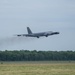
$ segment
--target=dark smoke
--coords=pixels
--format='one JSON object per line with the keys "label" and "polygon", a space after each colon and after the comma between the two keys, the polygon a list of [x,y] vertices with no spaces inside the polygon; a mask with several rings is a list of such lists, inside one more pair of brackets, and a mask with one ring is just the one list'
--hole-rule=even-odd
{"label": "dark smoke", "polygon": [[3,47],[8,47],[20,44],[22,44],[30,42],[33,40],[37,39],[36,38],[28,37],[19,37],[15,36],[13,37],[8,37],[0,38],[0,49],[5,48]]}

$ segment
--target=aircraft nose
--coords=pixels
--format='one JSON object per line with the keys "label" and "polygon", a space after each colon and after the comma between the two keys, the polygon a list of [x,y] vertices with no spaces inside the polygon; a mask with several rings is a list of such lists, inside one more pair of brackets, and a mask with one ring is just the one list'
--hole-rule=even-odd
{"label": "aircraft nose", "polygon": [[56,33],[59,34],[59,32]]}
{"label": "aircraft nose", "polygon": [[55,32],[54,34],[59,34],[59,32]]}

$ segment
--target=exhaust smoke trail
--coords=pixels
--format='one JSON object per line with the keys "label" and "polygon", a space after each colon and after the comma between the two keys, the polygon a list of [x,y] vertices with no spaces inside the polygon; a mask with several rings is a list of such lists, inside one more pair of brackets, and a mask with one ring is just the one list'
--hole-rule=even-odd
{"label": "exhaust smoke trail", "polygon": [[37,39],[36,38],[30,37],[24,37],[20,36],[22,37],[10,37],[0,38],[0,49],[8,48],[8,47],[16,45],[23,44],[30,42],[33,40]]}

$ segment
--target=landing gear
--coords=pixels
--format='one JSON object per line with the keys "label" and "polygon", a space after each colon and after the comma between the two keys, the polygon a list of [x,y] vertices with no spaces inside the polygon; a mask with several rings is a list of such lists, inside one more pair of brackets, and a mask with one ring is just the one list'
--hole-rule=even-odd
{"label": "landing gear", "polygon": [[39,38],[39,36],[36,37]]}
{"label": "landing gear", "polygon": [[48,35],[45,36],[48,37]]}

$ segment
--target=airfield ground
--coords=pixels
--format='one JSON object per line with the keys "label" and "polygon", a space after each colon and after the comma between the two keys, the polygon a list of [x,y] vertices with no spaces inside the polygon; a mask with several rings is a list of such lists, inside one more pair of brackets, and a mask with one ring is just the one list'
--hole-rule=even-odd
{"label": "airfield ground", "polygon": [[0,75],[75,75],[75,62],[73,61],[30,61],[26,62],[0,62]]}

